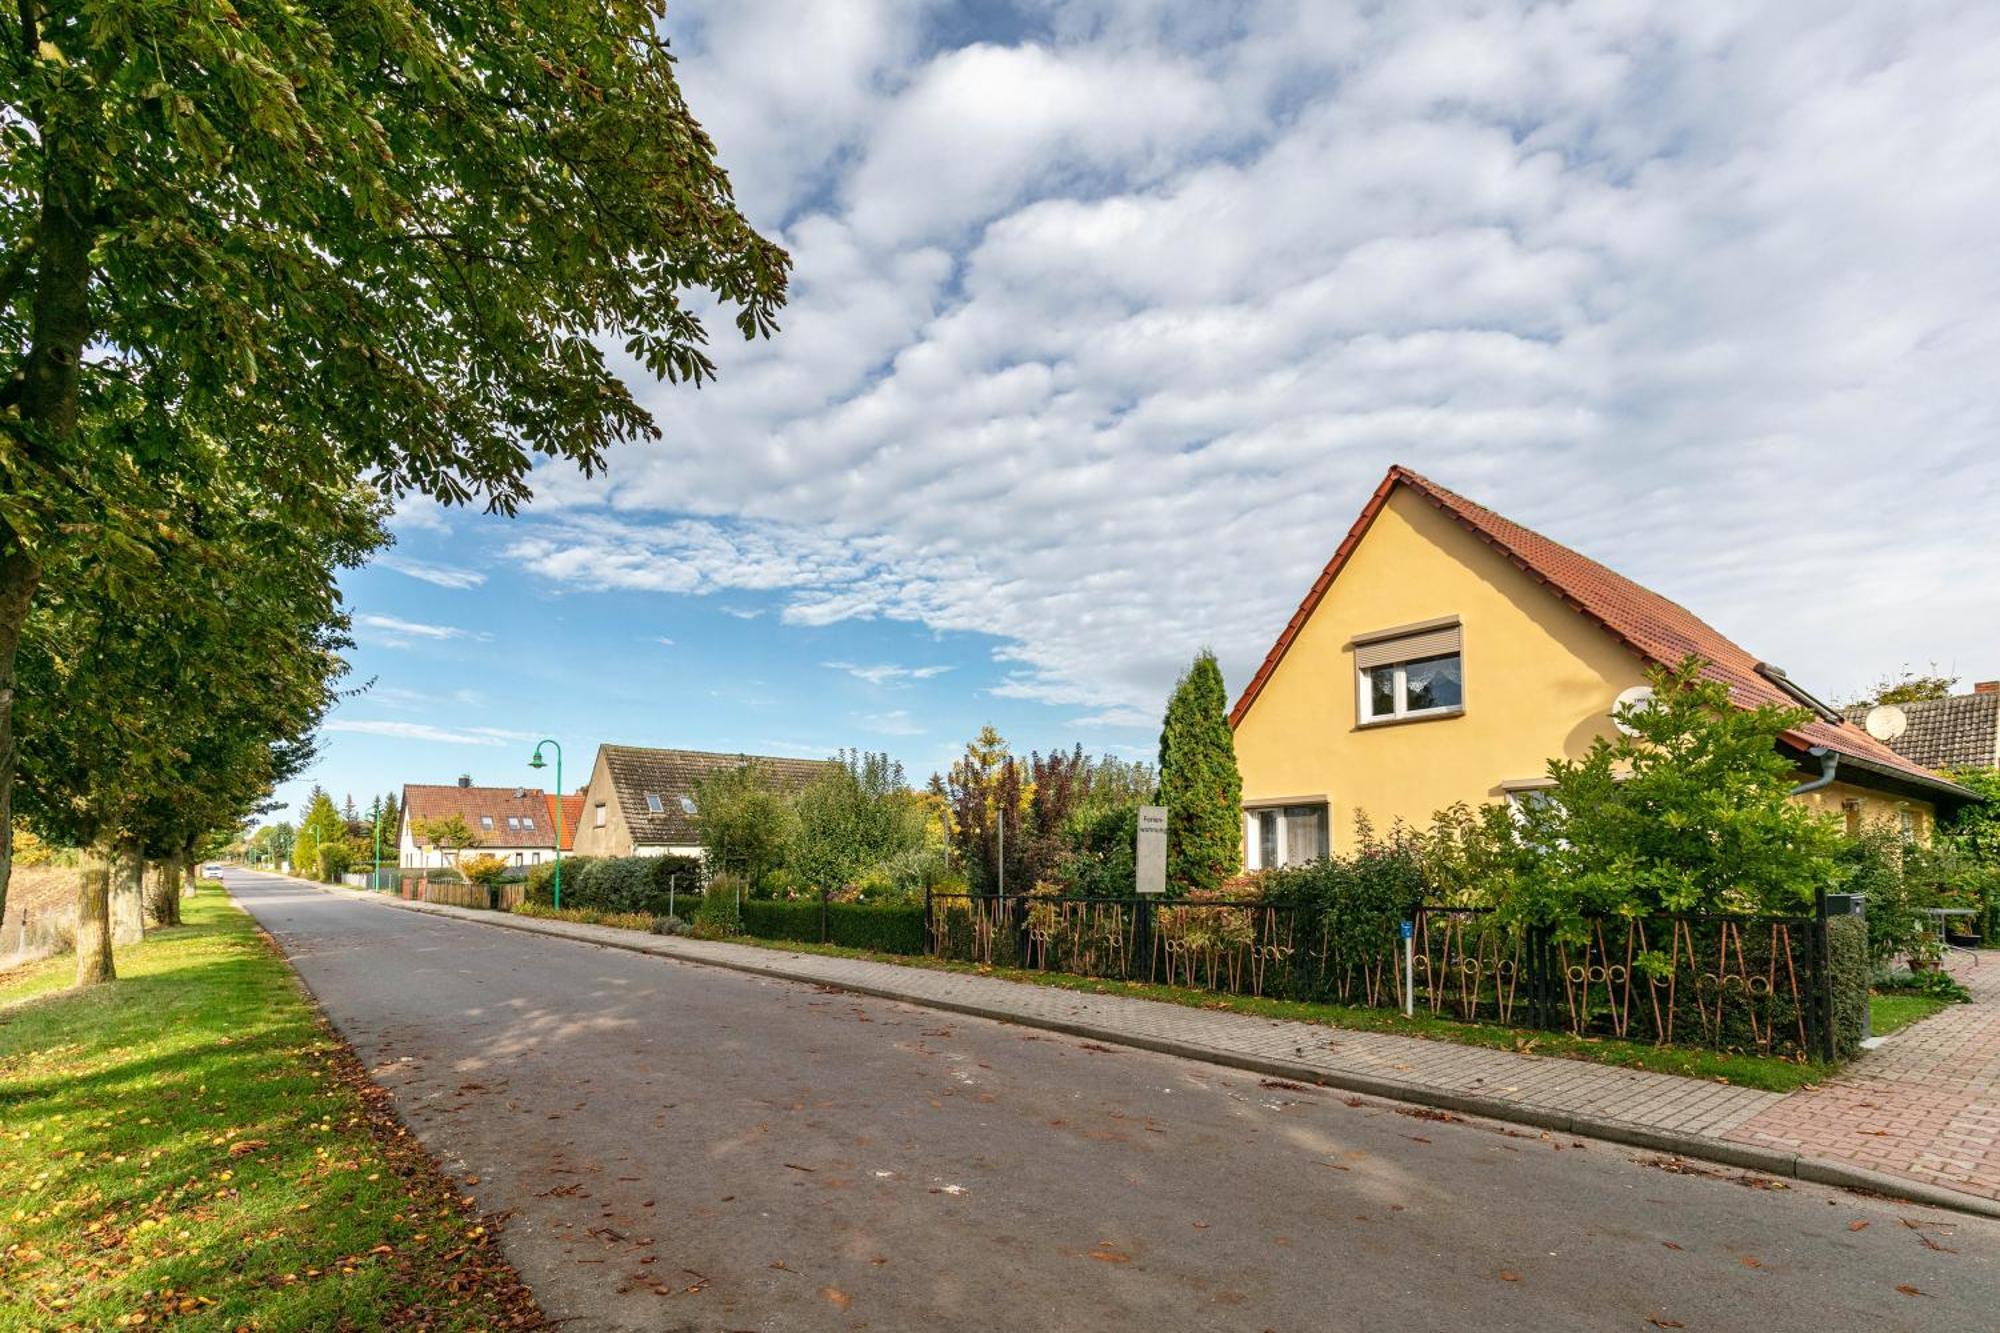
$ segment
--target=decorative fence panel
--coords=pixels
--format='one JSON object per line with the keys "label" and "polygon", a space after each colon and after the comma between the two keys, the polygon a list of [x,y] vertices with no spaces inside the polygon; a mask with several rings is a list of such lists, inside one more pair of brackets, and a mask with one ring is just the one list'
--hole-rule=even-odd
{"label": "decorative fence panel", "polygon": [[[1582,940],[1499,922],[1485,909],[1426,906],[1414,910],[1411,952],[1412,1009],[1435,1017],[1643,1042],[1795,1056],[1830,1052],[1824,919],[1811,917],[1688,916],[1657,918],[1590,917]],[[1364,934],[1364,947],[1337,944],[1329,927],[1308,908],[1283,903],[933,894],[926,899],[925,936],[929,953],[965,962],[1197,988],[1229,993],[1401,1009],[1405,1002],[1404,959],[1394,926]]]}

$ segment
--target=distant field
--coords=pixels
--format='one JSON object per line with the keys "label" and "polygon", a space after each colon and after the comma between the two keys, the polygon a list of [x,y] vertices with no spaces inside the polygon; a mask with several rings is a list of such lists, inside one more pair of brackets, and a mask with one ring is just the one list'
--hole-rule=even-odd
{"label": "distant field", "polygon": [[7,894],[6,907],[7,919],[10,924],[17,921],[22,910],[37,914],[52,907],[67,908],[73,904],[78,872],[76,868],[47,866],[25,867],[17,865],[13,870]]}

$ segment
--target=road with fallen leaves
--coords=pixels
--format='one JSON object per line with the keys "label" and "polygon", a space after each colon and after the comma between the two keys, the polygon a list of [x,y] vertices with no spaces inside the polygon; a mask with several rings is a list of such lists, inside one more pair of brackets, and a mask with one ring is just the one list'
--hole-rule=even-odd
{"label": "road with fallen leaves", "polygon": [[410,1125],[481,1208],[506,1214],[504,1248],[564,1330],[1001,1329],[1268,1330],[1383,1329],[1689,1330],[1992,1329],[2000,1280],[2000,1223],[1278,1082],[1213,1066],[740,973],[423,915],[238,871],[229,889],[271,933]]}

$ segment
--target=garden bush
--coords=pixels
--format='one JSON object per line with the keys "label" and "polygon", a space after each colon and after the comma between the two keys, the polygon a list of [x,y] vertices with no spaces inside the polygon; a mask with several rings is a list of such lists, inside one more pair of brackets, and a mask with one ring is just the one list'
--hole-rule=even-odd
{"label": "garden bush", "polygon": [[[610,858],[568,857],[562,863],[563,906],[602,912],[633,913],[661,916],[669,913],[671,877],[679,875],[677,899],[684,900],[698,891],[699,861],[687,856]],[[530,870],[524,887],[527,900],[544,906],[553,905],[554,863],[539,864]]]}
{"label": "garden bush", "polygon": [[[756,938],[832,944],[845,947],[905,955],[922,955],[925,950],[924,911],[921,904],[826,903],[822,917],[822,903],[815,898],[788,901],[746,900],[742,908],[743,933]],[[822,941],[822,919],[826,934]]]}
{"label": "garden bush", "polygon": [[342,843],[331,843],[317,849],[318,878],[321,883],[335,883],[351,868],[353,861],[350,849]]}
{"label": "garden bush", "polygon": [[457,869],[450,867],[438,867],[420,871],[420,876],[432,883],[453,884],[465,883],[465,878]]}
{"label": "garden bush", "polygon": [[1865,1021],[1872,973],[1868,927],[1864,917],[1839,916],[1828,919],[1829,967],[1833,1000],[1834,1039],[1837,1058],[1845,1059],[1858,1052]]}
{"label": "garden bush", "polygon": [[500,857],[489,854],[479,854],[462,861],[460,868],[462,874],[472,882],[489,888],[500,880],[507,870],[507,865]]}

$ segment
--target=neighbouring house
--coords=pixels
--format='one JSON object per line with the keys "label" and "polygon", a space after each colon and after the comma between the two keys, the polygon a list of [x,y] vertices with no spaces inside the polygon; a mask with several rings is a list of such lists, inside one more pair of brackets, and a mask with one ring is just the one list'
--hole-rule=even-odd
{"label": "neighbouring house", "polygon": [[1596,738],[1613,735],[1612,711],[1622,692],[1644,686],[1646,670],[1697,655],[1740,705],[1804,706],[1813,717],[1781,742],[1806,780],[1822,777],[1831,759],[1836,780],[1800,797],[1849,819],[1893,817],[1915,832],[1976,795],[1885,745],[1680,606],[1597,563],[1401,467],[1392,467],[1308,592],[1232,710],[1250,869],[1292,863],[1351,848],[1359,812],[1384,831],[1395,821],[1421,826],[1450,804],[1532,800],[1552,758],[1581,759]]}
{"label": "neighbouring house", "polygon": [[584,806],[584,792],[581,788],[576,792],[566,796],[548,795],[549,816],[561,836],[561,850],[565,853],[573,852],[579,822]]}
{"label": "neighbouring house", "polygon": [[828,770],[832,761],[824,761],[612,745],[600,745],[582,798],[581,825],[573,848],[578,855],[605,856],[701,855],[698,819],[683,807],[682,799],[693,800],[695,783],[709,774],[754,763],[762,767],[780,790],[795,790]]}
{"label": "neighbouring house", "polygon": [[[1902,729],[1899,734],[1889,735],[1886,743],[1900,755],[1933,770],[2000,768],[2000,681],[1985,681],[1976,683],[1971,693],[1886,706],[1901,713]],[[1848,721],[1864,726],[1871,709],[1865,704],[1847,710]]]}
{"label": "neighbouring house", "polygon": [[[496,855],[511,867],[529,867],[554,858],[556,847],[554,798],[539,788],[474,786],[468,775],[449,785],[408,784],[403,787],[397,863],[403,868],[436,868],[455,865],[463,857],[484,854]],[[478,840],[476,846],[461,849],[437,846],[418,830],[430,820],[447,819],[454,815],[462,817],[467,828]]]}

